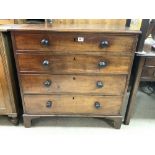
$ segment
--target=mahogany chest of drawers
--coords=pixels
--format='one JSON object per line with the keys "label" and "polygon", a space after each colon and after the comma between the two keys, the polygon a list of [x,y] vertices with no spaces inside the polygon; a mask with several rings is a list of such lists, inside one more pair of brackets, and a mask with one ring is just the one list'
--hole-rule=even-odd
{"label": "mahogany chest of drawers", "polygon": [[23,117],[25,127],[30,127],[32,119],[40,117],[53,116],[97,117],[106,118],[112,120],[115,128],[121,128],[122,116],[121,111],[126,93],[136,45],[139,31],[134,31],[126,29],[106,29],[102,27],[74,27],[70,26],[66,27],[48,27],[42,26],[28,25],[12,28],[10,29],[11,33],[19,81],[24,111]]}

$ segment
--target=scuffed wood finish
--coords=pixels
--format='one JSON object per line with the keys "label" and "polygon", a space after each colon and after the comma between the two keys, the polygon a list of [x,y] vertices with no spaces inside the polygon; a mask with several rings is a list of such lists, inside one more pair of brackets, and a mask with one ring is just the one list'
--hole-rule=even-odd
{"label": "scuffed wood finish", "polygon": [[[13,72],[13,68],[12,59],[10,51],[8,39],[6,34],[0,33],[0,115],[7,115],[10,117],[12,117],[12,120],[14,119],[15,121],[15,117],[17,117],[17,106],[16,106],[18,101],[17,98],[17,92],[16,90]],[[12,122],[15,124],[17,124],[17,122],[13,121]]]}
{"label": "scuffed wood finish", "polygon": [[[102,33],[98,34],[82,33],[34,33],[20,32],[16,32],[15,34],[14,32],[15,46],[16,50],[32,50],[31,53],[33,50],[42,51],[61,51],[66,52],[70,51],[75,52],[82,52],[86,51],[93,52],[99,51],[106,52],[133,52],[134,47],[136,39],[135,35],[128,36],[124,35],[120,36],[108,34],[109,35]],[[100,43],[103,41],[108,41],[109,44],[108,47],[102,48],[100,47]],[[40,42],[44,39],[48,39],[48,44],[47,46],[43,46]],[[85,41],[81,42],[76,41],[78,37],[83,37]]]}
{"label": "scuffed wood finish", "polygon": [[[97,74],[128,74],[129,68],[132,61],[132,57],[122,56],[99,55],[79,55],[75,54],[65,55],[58,55],[38,54],[29,54],[23,53],[25,54],[17,54],[18,61],[19,67],[19,71],[22,73],[27,72],[31,72],[36,73],[34,72],[42,73],[63,74],[81,73],[86,74],[86,73]],[[99,62],[106,62],[108,66],[101,68],[103,67],[99,67]],[[48,61],[49,65],[43,65],[43,61]]]}
{"label": "scuffed wood finish", "polygon": [[[120,115],[120,106],[122,103],[122,97],[119,96],[117,97],[99,96],[77,95],[33,95],[25,95],[24,98],[25,105],[27,114],[58,114],[77,115],[83,114],[102,115]],[[51,101],[52,102],[52,106],[50,107],[46,107],[47,101]],[[95,106],[95,102],[99,102],[101,107],[97,109]]]}
{"label": "scuffed wood finish", "polygon": [[[101,94],[108,95],[123,95],[125,88],[126,76],[89,76],[83,75],[85,76],[75,75],[42,75],[27,74],[23,75],[20,75],[21,79],[22,89],[23,89],[23,93],[28,94],[41,94],[60,93],[85,93],[98,94],[103,95]],[[103,83],[103,87],[102,88],[98,88],[97,86],[97,82],[100,81]],[[51,85],[47,87],[44,84],[46,80],[51,81]]]}

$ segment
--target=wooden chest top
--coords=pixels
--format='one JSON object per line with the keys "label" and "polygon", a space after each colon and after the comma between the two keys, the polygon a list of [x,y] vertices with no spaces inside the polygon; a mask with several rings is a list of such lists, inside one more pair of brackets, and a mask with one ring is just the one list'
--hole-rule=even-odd
{"label": "wooden chest top", "polygon": [[108,27],[110,26],[106,26],[99,24],[94,25],[86,24],[78,24],[64,25],[62,24],[54,26],[51,24],[12,24],[8,25],[1,25],[0,27],[0,31],[14,31],[12,30],[19,31],[42,31],[61,32],[95,32],[102,33],[100,32],[109,33],[115,33],[120,34],[124,33],[131,34],[140,34],[141,32],[141,31],[133,29],[126,27],[114,26]]}

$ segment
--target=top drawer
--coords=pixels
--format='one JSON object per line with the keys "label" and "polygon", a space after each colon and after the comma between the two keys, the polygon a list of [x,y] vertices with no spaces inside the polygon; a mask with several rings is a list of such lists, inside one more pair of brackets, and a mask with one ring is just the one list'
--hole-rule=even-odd
{"label": "top drawer", "polygon": [[100,33],[81,33],[61,32],[32,32],[34,33],[28,32],[13,32],[15,49],[18,50],[31,50],[35,52],[36,51],[51,51],[70,52],[68,51],[75,52],[84,52],[82,51],[93,52],[97,51],[101,52],[103,51],[110,52],[132,52],[135,48],[135,42],[137,38],[135,35],[119,35]]}

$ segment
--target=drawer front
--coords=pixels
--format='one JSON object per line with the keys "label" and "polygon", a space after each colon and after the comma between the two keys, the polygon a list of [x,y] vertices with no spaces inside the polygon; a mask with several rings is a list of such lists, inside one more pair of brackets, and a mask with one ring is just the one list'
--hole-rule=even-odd
{"label": "drawer front", "polygon": [[83,114],[88,115],[86,114],[95,115],[120,115],[120,111],[122,102],[122,97],[117,96],[115,97],[100,96],[96,96],[68,95],[25,95],[24,97],[25,111],[28,114],[58,114],[62,115],[65,114],[74,114],[78,115],[79,114]]}
{"label": "drawer front", "polygon": [[32,54],[34,55],[26,54],[17,54],[17,58],[20,72],[32,72],[47,73],[58,74],[77,73],[93,73],[97,74],[101,73],[116,74],[128,74],[130,63],[131,65],[131,57],[119,56],[105,56],[79,55],[38,55]]}
{"label": "drawer front", "polygon": [[79,51],[77,52],[90,51],[92,52],[97,51],[104,51],[109,52],[107,51],[114,52],[132,52],[135,47],[136,36],[134,35],[116,35],[97,33],[99,34],[91,33],[59,33],[61,32],[53,33],[48,32],[41,33],[37,33],[19,32],[15,32],[14,35],[15,46],[16,50],[37,50],[46,51],[60,51],[67,52],[72,51],[74,52]]}
{"label": "drawer front", "polygon": [[155,58],[149,57],[150,58],[146,58],[145,61],[145,66],[151,66],[155,67]]}
{"label": "drawer front", "polygon": [[36,94],[61,93],[95,93],[115,95],[120,95],[124,93],[125,86],[126,82],[126,76],[91,76],[71,75],[30,75],[24,74],[26,75],[20,75],[23,91],[26,94]]}
{"label": "drawer front", "polygon": [[141,77],[145,79],[154,79],[155,81],[155,67],[143,67],[143,69]]}

